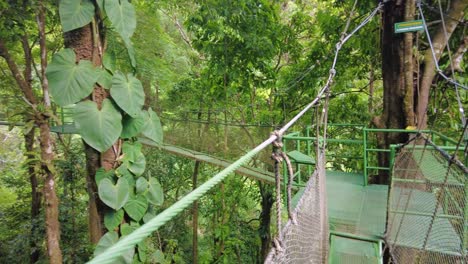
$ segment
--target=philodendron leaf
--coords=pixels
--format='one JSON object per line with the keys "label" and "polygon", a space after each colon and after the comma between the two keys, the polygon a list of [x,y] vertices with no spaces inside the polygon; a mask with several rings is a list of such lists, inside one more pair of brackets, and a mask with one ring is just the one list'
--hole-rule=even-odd
{"label": "philodendron leaf", "polygon": [[162,188],[160,184],[157,180],[156,178],[150,177],[149,180],[149,189],[147,193],[146,194],[146,198],[147,196],[149,202],[155,205],[159,206],[163,204],[164,200],[164,196]]}
{"label": "philodendron leaf", "polygon": [[125,45],[127,49],[127,51],[132,67],[136,68],[135,50],[134,49],[133,45],[130,39],[123,38]]}
{"label": "philodendron leaf", "polygon": [[100,198],[103,202],[114,210],[118,210],[124,206],[128,200],[130,188],[128,183],[126,179],[120,178],[118,179],[117,184],[114,185],[111,180],[106,178],[101,181],[98,186],[98,193]]}
{"label": "philodendron leaf", "polygon": [[145,125],[145,120],[146,112],[141,111],[137,116],[137,117],[133,118],[128,115],[124,116],[123,121],[123,128],[121,136],[123,139],[130,138],[137,136],[142,130]]}
{"label": "philodendron leaf", "polygon": [[141,152],[142,144],[138,142],[133,143],[128,141],[125,141],[123,144],[122,149],[124,156],[124,161],[126,161],[135,162],[137,158]]}
{"label": "philodendron leaf", "polygon": [[110,231],[103,235],[96,246],[94,253],[94,256],[96,256],[102,253],[108,248],[115,244],[118,240],[118,235],[117,233],[113,231]]}
{"label": "philodendron leaf", "polygon": [[105,10],[108,17],[116,31],[124,38],[129,39],[133,34],[135,30],[136,26],[136,15],[135,10],[132,4],[127,1],[129,0],[121,0],[119,1],[113,0],[109,1],[105,1]]}
{"label": "philodendron leaf", "polygon": [[99,185],[100,181],[105,178],[112,179],[113,174],[114,176],[114,172],[113,170],[105,171],[105,169],[101,167],[96,171],[95,178],[96,184]]}
{"label": "philodendron leaf", "polygon": [[144,103],[144,92],[143,87],[140,81],[130,74],[126,76],[121,73],[116,73],[112,79],[112,87],[110,91],[112,97],[120,108],[133,117],[137,117],[140,113]]}
{"label": "philodendron leaf", "polygon": [[[94,256],[96,256],[102,253],[108,248],[115,244],[118,240],[119,238],[117,233],[113,231],[109,232],[108,232],[103,236],[102,236],[98,243],[94,252]],[[113,263],[120,264],[127,264],[132,263],[133,257],[134,256],[135,252],[134,248],[131,249],[123,253],[120,257],[116,259]]]}
{"label": "philodendron leaf", "polygon": [[144,194],[147,190],[148,192],[149,185],[147,180],[143,177],[139,177],[136,182],[136,190],[137,194]]}
{"label": "philodendron leaf", "polygon": [[113,210],[109,210],[109,211],[105,213],[104,220],[104,224],[106,228],[110,231],[114,230],[122,221],[124,216],[124,211],[121,209],[117,211]]}
{"label": "philodendron leaf", "polygon": [[90,23],[94,15],[94,7],[93,3],[89,0],[83,0],[79,1],[75,0],[61,0],[59,6],[59,12],[62,26],[64,33],[84,26]]}
{"label": "philodendron leaf", "polygon": [[90,101],[84,101],[77,104],[74,111],[74,116],[75,124],[79,133],[85,141],[87,143],[98,151],[103,152],[110,148],[118,139],[122,130],[121,115],[119,111],[117,110],[109,99],[104,99],[101,110],[98,110],[97,103]]}
{"label": "philodendron leaf", "polygon": [[143,174],[145,170],[146,162],[146,161],[145,157],[143,153],[139,152],[135,158],[135,162],[129,162],[128,167],[128,168],[135,176],[139,176]]}
{"label": "philodendron leaf", "polygon": [[102,68],[96,68],[98,77],[97,82],[100,86],[106,89],[107,89],[111,88],[112,84],[112,75],[106,70]]}
{"label": "philodendron leaf", "polygon": [[75,53],[72,49],[65,49],[53,55],[52,61],[48,66],[46,72],[49,84],[50,91],[56,103],[61,106],[69,105],[77,102],[89,95],[90,95],[98,78],[95,68],[91,62],[86,60],[81,60],[77,65]]}
{"label": "philodendron leaf", "polygon": [[152,140],[156,143],[158,144],[162,144],[163,140],[163,133],[162,128],[159,117],[157,115],[151,108],[147,110],[147,115],[145,121],[145,125],[142,131],[142,134]]}
{"label": "philodendron leaf", "polygon": [[131,223],[130,224],[126,223],[121,225],[121,232],[122,236],[125,236],[130,234],[137,229],[140,225],[136,222],[131,221]]}
{"label": "philodendron leaf", "polygon": [[145,214],[148,207],[148,202],[147,198],[143,195],[138,195],[134,198],[128,200],[124,207],[125,211],[130,217],[136,221],[138,221],[142,219]]}

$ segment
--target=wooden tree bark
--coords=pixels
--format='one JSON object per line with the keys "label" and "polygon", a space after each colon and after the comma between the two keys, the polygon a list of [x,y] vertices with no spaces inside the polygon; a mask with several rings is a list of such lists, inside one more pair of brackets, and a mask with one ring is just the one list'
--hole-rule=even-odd
{"label": "wooden tree bark", "polygon": [[[432,41],[436,60],[439,61],[447,44],[447,43],[455,29],[464,16],[464,12],[468,5],[468,0],[455,0],[451,2],[451,7],[448,14],[448,18],[445,19],[445,25],[446,33],[442,24],[438,28],[432,38]],[[423,129],[427,128],[427,109],[430,91],[436,74],[436,63],[434,60],[431,49],[427,49],[426,54],[425,52],[424,66],[420,83],[420,93],[418,94],[417,107],[418,128]],[[448,39],[446,41],[446,35]]]}
{"label": "wooden tree bark", "polygon": [[[31,186],[31,217],[30,240],[30,263],[36,263],[39,259],[41,253],[40,250],[40,243],[38,237],[39,228],[38,224],[36,220],[39,217],[41,205],[41,193],[38,188],[38,180],[36,171],[35,164],[29,162],[27,167]],[[26,154],[27,159],[32,160],[34,157],[33,153],[34,149],[34,145],[35,133],[36,129],[33,127],[28,133],[24,135],[25,145],[25,149],[28,154]]]}
{"label": "wooden tree bark", "polygon": [[[415,75],[415,70],[422,66],[416,65],[413,53],[414,40],[413,33],[396,34],[393,32],[395,23],[414,19],[416,4],[415,0],[391,1],[385,3],[382,18],[381,46],[382,62],[382,70],[384,89],[383,115],[373,118],[373,124],[379,128],[405,128],[409,126],[416,126],[421,129],[427,128],[427,113],[429,94],[436,74],[434,61],[431,50],[427,49],[422,67],[423,71],[421,76]],[[459,22],[463,17],[464,11],[468,5],[468,0],[454,0],[451,4],[448,16],[453,19],[445,19],[445,27],[447,31],[447,37],[450,38]],[[388,148],[389,144],[401,143],[408,140],[407,134],[401,133],[379,133],[378,138],[378,148]],[[437,60],[439,60],[446,46],[446,39],[443,26],[441,23],[436,30],[432,40]],[[379,166],[388,167],[388,155],[382,154],[379,158]],[[376,182],[384,183],[388,181],[387,172],[381,171]],[[419,83],[419,92],[416,88]]]}
{"label": "wooden tree bark", "polygon": [[[60,247],[60,225],[58,217],[59,211],[59,201],[55,191],[55,169],[53,164],[54,156],[53,140],[50,134],[49,116],[50,108],[50,100],[48,92],[48,83],[45,74],[47,66],[47,56],[45,30],[45,11],[42,1],[38,1],[38,6],[37,21],[39,36],[40,58],[41,64],[40,75],[43,100],[41,100],[35,97],[31,83],[31,66],[33,62],[30,48],[28,42],[28,37],[25,33],[21,38],[26,67],[23,76],[20,72],[16,63],[10,54],[4,39],[0,38],[0,57],[4,58],[24,97],[33,110],[34,122],[39,129],[40,155],[40,171],[44,178],[44,190],[45,219],[47,242],[47,255],[50,263],[55,264],[62,263],[62,253]],[[42,110],[38,110],[38,102],[42,102],[43,106]]]}
{"label": "wooden tree bark", "polygon": [[[87,189],[89,197],[88,207],[89,211],[88,220],[90,240],[95,245],[105,232],[104,222],[104,211],[106,207],[99,198],[97,186],[95,180],[96,171],[101,167],[107,170],[113,169],[116,164],[116,160],[120,153],[119,141],[114,146],[101,154],[84,142],[86,158],[87,178]],[[64,36],[65,47],[71,48],[75,51],[77,61],[84,59],[92,61],[94,65],[100,67],[102,64],[102,59],[105,48],[104,44],[105,38],[102,28],[102,22],[97,12],[94,19],[96,24],[91,23],[81,28],[66,32]],[[90,99],[97,103],[100,109],[103,100],[109,96],[108,91],[96,84]]]}
{"label": "wooden tree bark", "polygon": [[[382,16],[381,49],[382,59],[382,71],[384,91],[383,104],[383,112],[381,116],[373,118],[373,124],[379,128],[404,128],[407,120],[406,114],[405,95],[405,60],[407,57],[404,53],[405,40],[402,34],[396,34],[393,32],[394,28],[394,23],[403,21],[405,9],[403,3],[398,3],[394,1],[390,1],[385,4]],[[379,148],[384,148],[390,144],[405,141],[404,135],[393,133],[378,133],[377,135]],[[384,171],[380,171],[376,180],[379,183],[386,183],[388,179],[388,174]],[[380,166],[385,166],[389,161],[387,155],[379,155],[378,157]],[[410,37],[405,38],[408,41]],[[415,2],[413,0],[407,2]]]}

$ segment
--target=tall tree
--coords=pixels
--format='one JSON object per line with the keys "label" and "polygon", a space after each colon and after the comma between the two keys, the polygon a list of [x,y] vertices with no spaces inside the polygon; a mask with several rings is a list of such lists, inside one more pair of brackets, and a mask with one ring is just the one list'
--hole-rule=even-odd
{"label": "tall tree", "polygon": [[[428,125],[428,115],[427,115],[429,96],[435,81],[436,69],[431,49],[428,45],[425,52],[424,59],[421,63],[414,52],[416,37],[414,32],[400,34],[394,33],[394,24],[398,22],[415,20],[416,0],[400,1],[385,1],[382,17],[381,46],[382,62],[382,72],[384,88],[383,115],[374,118],[373,123],[380,128],[396,128],[417,127],[424,130]],[[445,23],[436,24],[435,29],[429,28],[432,35],[432,44],[435,49],[435,59],[439,62],[449,40],[460,21],[468,4],[468,0],[456,0],[451,2]],[[391,144],[404,142],[408,139],[406,134],[392,133],[378,134],[379,147],[387,147]],[[380,172],[378,182],[383,183],[389,181],[386,172]],[[384,155],[379,155],[379,163],[383,166],[388,165],[388,157]]]}
{"label": "tall tree", "polygon": [[[60,247],[60,226],[58,218],[59,211],[58,206],[59,202],[56,194],[55,167],[53,163],[54,157],[54,150],[53,139],[50,133],[50,129],[49,120],[52,114],[48,82],[46,75],[47,61],[45,5],[43,1],[38,1],[36,5],[29,5],[28,1],[23,1],[22,3],[10,4],[9,9],[12,20],[17,22],[12,24],[4,23],[1,28],[2,32],[0,36],[0,56],[3,57],[16,81],[19,88],[33,113],[34,125],[39,128],[40,156],[40,172],[44,179],[44,200],[46,221],[47,247],[47,253],[50,263],[62,263],[62,253]],[[35,16],[36,26],[34,33],[39,41],[40,61],[39,76],[41,89],[39,93],[33,88],[32,67],[34,64],[32,52],[32,47],[34,46],[29,37],[29,27]],[[21,72],[18,63],[10,51],[15,42],[21,43],[25,68],[22,74]],[[34,177],[35,176],[31,175],[31,184],[35,187]],[[31,256],[33,260],[36,256]],[[36,213],[35,209],[32,213]]]}

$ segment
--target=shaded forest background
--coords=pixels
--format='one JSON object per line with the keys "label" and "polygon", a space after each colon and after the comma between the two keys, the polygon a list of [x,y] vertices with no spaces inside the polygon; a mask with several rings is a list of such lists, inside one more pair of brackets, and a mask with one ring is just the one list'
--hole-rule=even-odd
{"label": "shaded forest background", "polygon": [[[131,5],[135,8],[136,27],[131,40],[136,63],[132,61],[127,41],[107,18],[103,19],[99,33],[109,61],[99,61],[98,67],[111,63],[116,71],[131,73],[140,80],[145,95],[143,110],[152,109],[161,120],[164,142],[228,159],[234,160],[261,142],[314,98],[327,79],[335,48],[344,28],[353,28],[378,4],[371,1],[301,1],[233,0],[158,1],[132,0]],[[53,99],[48,102],[46,68],[54,55],[66,47],[78,50],[63,31],[58,7],[71,1],[34,1],[0,0],[0,107],[0,257],[0,263],[83,263],[92,258],[96,243],[105,232],[90,228],[90,182],[94,182],[96,171],[90,176],[90,149],[77,134],[48,133],[47,129],[69,118]],[[330,96],[329,123],[362,124],[371,127],[405,128],[409,126],[434,129],[454,138],[462,131],[464,119],[460,114],[467,101],[466,93],[461,90],[458,96],[451,84],[434,74],[427,84],[428,74],[435,72],[428,41],[423,32],[396,35],[390,32],[394,22],[419,19],[415,1],[389,1],[383,11],[344,46],[336,67],[337,73]],[[273,186],[237,175],[231,177],[210,193],[147,239],[143,250],[132,256],[128,262],[143,263],[261,263],[270,247],[274,227],[272,222]],[[147,215],[156,215],[218,172],[219,168],[168,154],[156,148],[142,147],[146,164],[145,177],[157,179],[165,196],[161,205],[148,206]],[[438,63],[444,72],[461,83],[466,83],[466,63],[463,59],[468,43],[465,11],[468,0],[455,0],[437,1],[422,1],[430,33],[437,36],[445,24],[453,27],[449,39],[432,39],[440,42]],[[48,221],[53,218],[50,209],[50,182],[55,189],[60,230],[58,236],[60,259],[47,250],[51,245]],[[328,168],[347,171],[360,168],[353,159],[327,163]],[[272,172],[270,153],[264,151],[250,165]],[[318,113],[313,111],[293,128],[299,131],[314,122]],[[381,139],[381,145],[406,140],[396,137]],[[384,183],[387,179],[381,175],[372,175],[371,181]],[[53,153],[45,152],[44,142],[49,142]],[[429,98],[425,105],[418,100],[423,94]],[[358,152],[338,146],[336,151]],[[428,84],[427,94],[418,90]],[[102,1],[89,1],[97,8]],[[16,64],[17,72],[12,69],[11,60]],[[334,137],[345,137],[349,135],[336,133]]]}

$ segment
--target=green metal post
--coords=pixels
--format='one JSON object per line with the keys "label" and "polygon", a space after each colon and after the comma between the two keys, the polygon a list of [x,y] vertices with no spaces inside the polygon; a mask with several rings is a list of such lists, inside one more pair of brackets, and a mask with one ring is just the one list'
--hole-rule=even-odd
{"label": "green metal post", "polygon": [[399,145],[392,145],[394,144],[390,145],[390,150],[389,167],[389,171],[390,175],[389,176],[391,181],[393,174],[393,170],[395,159],[396,151],[396,147]]}
{"label": "green metal post", "polygon": [[[282,165],[283,175],[284,185],[284,192],[283,190],[285,204],[289,203],[288,202],[287,191],[288,174],[287,170],[286,161],[283,160]],[[287,153],[286,147],[287,139],[284,139],[283,137],[283,150],[281,150],[285,153]]]}
{"label": "green metal post", "polygon": [[363,178],[364,186],[367,186],[367,177],[368,179],[367,170],[367,165],[368,167],[367,160],[367,129],[365,126],[363,129],[363,158],[364,170],[363,174],[364,180]]}

